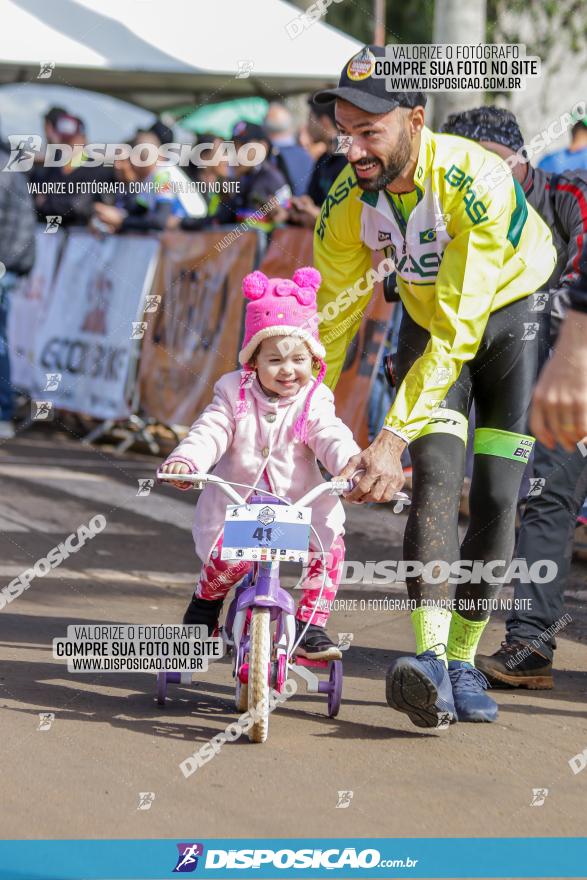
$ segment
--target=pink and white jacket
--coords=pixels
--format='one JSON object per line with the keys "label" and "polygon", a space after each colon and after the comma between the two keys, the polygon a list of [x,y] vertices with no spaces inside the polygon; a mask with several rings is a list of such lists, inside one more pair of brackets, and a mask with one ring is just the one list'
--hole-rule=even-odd
{"label": "pink and white jacket", "polygon": [[[252,383],[244,389],[244,406],[242,401],[241,372],[235,371],[224,375],[215,385],[213,400],[191,427],[188,434],[166,460],[166,464],[178,461],[186,463],[192,472],[209,472],[215,466],[215,474],[227,480],[258,486],[265,471],[272,491],[294,502],[323,480],[315,459],[319,459],[331,474],[337,475],[352,456],[361,452],[349,428],[335,415],[333,392],[321,384],[315,388],[308,415],[307,444],[294,440],[294,425],[315,382],[311,382],[291,398],[267,398],[253,373]],[[198,556],[206,562],[222,531],[228,499],[217,486],[209,483],[203,490],[196,508],[193,535]],[[325,548],[329,548],[336,535],[344,534],[344,509],[337,496],[325,495],[312,504],[312,522]],[[245,498],[253,492],[236,488]]]}

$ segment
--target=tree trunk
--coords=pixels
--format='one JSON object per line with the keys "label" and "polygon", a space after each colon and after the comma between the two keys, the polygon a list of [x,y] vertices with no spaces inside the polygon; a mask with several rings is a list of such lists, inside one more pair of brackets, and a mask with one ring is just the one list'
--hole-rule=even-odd
{"label": "tree trunk", "polygon": [[[467,4],[459,0],[436,0],[434,19],[433,43],[470,44],[477,44],[486,42],[486,0],[467,0]],[[478,106],[483,103],[483,92],[455,92],[435,92],[429,94],[433,99],[433,112],[427,114],[429,122],[433,120],[433,126],[437,131],[449,114]]]}

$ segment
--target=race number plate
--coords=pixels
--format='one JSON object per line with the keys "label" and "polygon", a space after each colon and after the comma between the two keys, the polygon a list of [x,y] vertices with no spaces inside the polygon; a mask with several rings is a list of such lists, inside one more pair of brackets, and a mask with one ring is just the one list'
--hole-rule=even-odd
{"label": "race number plate", "polygon": [[223,543],[221,558],[225,560],[276,561],[294,561],[307,562],[310,534],[311,508],[295,508],[283,505],[257,504],[255,505],[228,505],[226,512]]}

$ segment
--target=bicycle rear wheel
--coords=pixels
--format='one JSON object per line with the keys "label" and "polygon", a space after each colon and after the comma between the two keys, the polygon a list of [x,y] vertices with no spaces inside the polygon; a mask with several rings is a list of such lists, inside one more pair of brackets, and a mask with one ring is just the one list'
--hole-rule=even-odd
{"label": "bicycle rear wheel", "polygon": [[249,666],[248,673],[248,711],[253,714],[254,722],[248,732],[249,740],[256,743],[262,743],[267,739],[269,722],[269,670],[271,655],[270,613],[269,609],[255,608],[252,613],[250,628]]}

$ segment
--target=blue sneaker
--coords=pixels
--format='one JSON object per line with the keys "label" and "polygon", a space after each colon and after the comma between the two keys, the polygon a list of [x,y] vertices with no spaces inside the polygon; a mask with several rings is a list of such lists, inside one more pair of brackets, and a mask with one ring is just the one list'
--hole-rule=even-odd
{"label": "blue sneaker", "polygon": [[463,722],[490,722],[495,721],[498,715],[498,704],[484,692],[490,685],[482,672],[467,662],[453,660],[448,662],[448,673],[452,687],[457,720]]}
{"label": "blue sneaker", "polygon": [[443,661],[438,659],[433,651],[427,651],[415,657],[402,657],[397,659],[388,670],[386,678],[386,698],[390,707],[405,713],[416,726],[424,728],[445,728],[456,719],[456,713],[451,685],[446,666]]}

